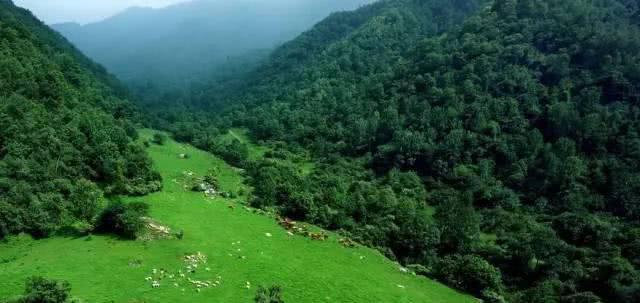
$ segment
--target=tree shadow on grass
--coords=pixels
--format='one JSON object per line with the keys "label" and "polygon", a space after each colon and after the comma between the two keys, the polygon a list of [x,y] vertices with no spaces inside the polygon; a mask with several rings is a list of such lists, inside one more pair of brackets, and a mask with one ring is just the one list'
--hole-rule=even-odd
{"label": "tree shadow on grass", "polygon": [[74,240],[83,239],[86,241],[91,241],[94,235],[106,238],[111,241],[135,241],[135,239],[126,238],[115,234],[103,232],[99,232],[92,230],[85,230],[72,226],[66,226],[58,229],[54,235],[55,237],[68,238]]}

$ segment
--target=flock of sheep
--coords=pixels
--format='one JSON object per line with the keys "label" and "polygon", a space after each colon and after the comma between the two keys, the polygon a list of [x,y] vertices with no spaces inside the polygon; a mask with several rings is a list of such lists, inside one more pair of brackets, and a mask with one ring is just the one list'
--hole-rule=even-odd
{"label": "flock of sheep", "polygon": [[[213,287],[219,287],[222,283],[222,278],[219,274],[213,281],[209,280],[204,281],[193,279],[192,276],[201,269],[207,272],[211,271],[210,267],[206,267],[207,261],[207,256],[198,251],[197,253],[185,255],[183,261],[185,266],[177,271],[176,273],[171,273],[163,269],[152,269],[152,275],[145,278],[145,281],[150,282],[152,288],[159,288],[162,286],[162,282],[168,280],[175,287],[180,287],[185,280],[191,285],[196,292],[199,292],[203,289]],[[187,289],[183,288],[180,290],[184,291]]]}

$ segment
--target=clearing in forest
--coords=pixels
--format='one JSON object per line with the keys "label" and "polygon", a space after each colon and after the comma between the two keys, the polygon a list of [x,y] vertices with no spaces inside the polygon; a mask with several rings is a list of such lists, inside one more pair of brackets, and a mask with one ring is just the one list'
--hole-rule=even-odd
{"label": "clearing in forest", "polygon": [[[212,169],[216,172],[222,190],[236,193],[249,192],[239,171],[210,154],[168,139],[164,145],[152,145],[147,149],[163,178],[164,191],[144,197],[124,198],[126,202],[141,201],[150,203],[152,220],[175,231],[184,230],[184,239],[168,239],[145,241],[123,241],[109,236],[55,237],[37,241],[25,236],[14,237],[0,244],[0,298],[22,294],[25,279],[33,275],[70,281],[74,296],[88,302],[252,302],[257,287],[277,284],[283,288],[285,302],[334,302],[412,302],[455,303],[477,302],[474,298],[457,292],[431,280],[401,272],[398,266],[374,250],[362,247],[344,248],[333,233],[327,241],[316,241],[300,236],[291,236],[271,217],[247,211],[240,203],[247,199],[245,194],[234,199],[211,197],[185,189],[180,180],[186,173],[201,177]],[[151,138],[154,132],[144,129],[141,133],[142,138]],[[184,273],[188,267],[196,273]],[[157,288],[152,287],[153,281],[157,281]]]}

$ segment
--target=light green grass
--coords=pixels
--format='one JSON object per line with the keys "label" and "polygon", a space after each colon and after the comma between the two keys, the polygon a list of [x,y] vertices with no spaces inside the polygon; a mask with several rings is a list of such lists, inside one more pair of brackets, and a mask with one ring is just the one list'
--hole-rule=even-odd
{"label": "light green grass", "polygon": [[[242,175],[219,159],[197,149],[170,140],[163,146],[152,145],[148,150],[164,180],[164,191],[146,197],[125,199],[129,201],[144,201],[150,203],[152,217],[176,230],[183,229],[185,235],[183,240],[122,241],[106,236],[71,238],[58,237],[36,241],[24,236],[11,238],[7,243],[0,243],[0,298],[21,294],[25,278],[34,275],[67,280],[73,285],[73,295],[87,302],[252,302],[257,286],[277,284],[283,287],[285,301],[289,303],[320,302],[419,302],[450,303],[475,302],[474,298],[461,294],[428,279],[401,273],[397,266],[373,250],[360,247],[351,249],[342,247],[334,236],[326,242],[315,241],[299,236],[290,236],[276,224],[273,218],[248,212],[239,206],[233,210],[228,207],[233,201],[222,199],[207,199],[202,194],[185,191],[180,184],[173,182],[188,170],[200,176],[212,168],[217,168],[222,189],[238,191],[242,184]],[[184,282],[177,288],[163,280],[160,288],[154,290],[144,278],[150,275],[152,268],[162,268],[173,271],[183,266],[183,255],[199,251],[208,256],[211,272],[199,271],[195,278],[212,281],[216,275],[222,276],[222,285],[198,293]],[[180,152],[189,154],[191,159],[179,159]],[[149,138],[153,132],[144,129],[142,136]],[[248,280],[252,283],[252,289],[242,288]],[[141,264],[138,268],[129,264],[140,259]],[[238,255],[245,255],[246,259],[238,259]],[[231,244],[240,240],[239,246]]]}

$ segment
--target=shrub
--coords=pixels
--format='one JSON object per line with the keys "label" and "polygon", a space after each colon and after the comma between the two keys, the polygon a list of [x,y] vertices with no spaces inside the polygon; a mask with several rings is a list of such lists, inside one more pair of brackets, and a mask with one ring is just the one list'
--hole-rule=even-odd
{"label": "shrub", "polygon": [[254,301],[257,303],[284,303],[284,300],[282,298],[282,292],[280,286],[275,285],[268,288],[260,287],[257,291]]}
{"label": "shrub", "polygon": [[216,189],[219,189],[219,181],[217,177],[215,175],[213,171],[209,171],[204,177],[204,181],[212,186]]}
{"label": "shrub", "polygon": [[62,303],[69,302],[70,298],[70,292],[71,288],[69,283],[65,281],[61,282],[46,279],[42,277],[33,277],[28,279],[26,283],[25,292],[23,296],[14,301],[10,301],[8,302],[21,303]]}
{"label": "shrub", "polygon": [[491,293],[492,300],[500,295],[504,289],[500,272],[493,266],[481,257],[473,255],[454,255],[446,257],[436,264],[434,271],[434,276],[447,284],[465,291],[477,296],[481,296],[488,300],[484,295]]}
{"label": "shrub", "polygon": [[153,137],[152,142],[158,145],[164,145],[166,141],[167,138],[166,135],[159,133],[155,133]]}
{"label": "shrub", "polygon": [[126,204],[119,201],[111,203],[102,213],[99,218],[97,224],[96,231],[106,233],[112,233],[127,239],[135,239],[136,235],[144,226],[143,217],[148,215],[149,206],[147,204],[139,202],[129,203]]}

